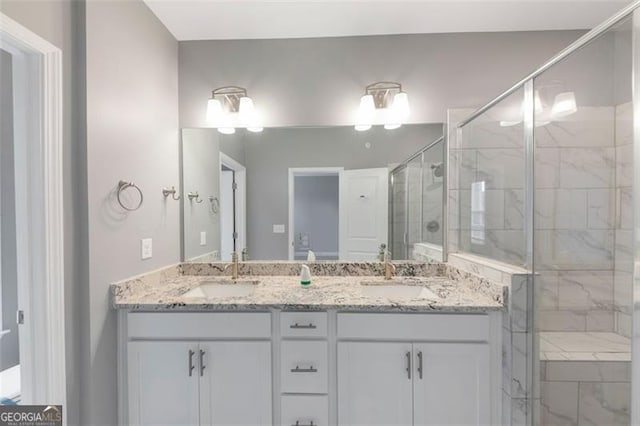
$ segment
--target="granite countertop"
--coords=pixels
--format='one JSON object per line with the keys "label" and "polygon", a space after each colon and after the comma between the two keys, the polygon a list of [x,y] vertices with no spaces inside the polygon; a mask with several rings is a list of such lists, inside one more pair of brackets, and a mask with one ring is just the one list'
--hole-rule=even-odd
{"label": "granite countertop", "polygon": [[[385,281],[380,275],[336,276],[312,276],[312,286],[301,287],[298,276],[288,275],[248,275],[240,277],[239,284],[258,281],[253,292],[245,296],[208,298],[204,297],[185,297],[184,294],[204,283],[215,281],[232,284],[230,277],[203,274],[185,275],[183,269],[176,272],[156,274],[153,279],[139,277],[113,284],[111,288],[114,308],[144,311],[253,310],[279,309],[288,310],[322,310],[333,309],[347,311],[408,311],[484,312],[504,309],[505,292],[503,287],[479,277],[453,272],[427,276],[407,276],[395,277],[390,281]],[[426,287],[429,291],[426,296],[413,298],[393,298],[363,294],[364,283],[369,286],[401,284]]]}

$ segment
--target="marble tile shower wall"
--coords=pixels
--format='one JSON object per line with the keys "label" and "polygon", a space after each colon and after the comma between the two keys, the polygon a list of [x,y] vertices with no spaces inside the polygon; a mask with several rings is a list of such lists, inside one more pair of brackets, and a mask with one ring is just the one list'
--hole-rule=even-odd
{"label": "marble tile shower wall", "polygon": [[633,140],[633,111],[631,102],[616,106],[615,115],[616,195],[617,214],[616,221],[614,255],[614,316],[615,332],[626,337],[631,337],[633,286],[633,248],[632,244],[633,238],[633,206],[632,202],[633,156],[632,144]]}
{"label": "marble tile shower wall", "polygon": [[[630,321],[630,306],[624,302],[630,300],[631,280],[629,265],[631,229],[630,180],[630,105],[617,107],[581,107],[577,113],[563,119],[535,128],[536,155],[535,162],[535,255],[538,304],[537,328],[543,331],[607,331],[628,332]],[[504,112],[496,108],[465,127],[460,142],[450,133],[450,250],[470,253],[519,266],[524,265],[525,234],[523,229],[524,195],[524,146],[522,124],[501,127],[499,116]],[[472,205],[472,189],[475,182],[484,182],[484,206]],[[455,123],[465,116],[469,111],[449,111],[449,123]],[[482,218],[472,220],[479,207],[483,208]]]}
{"label": "marble tile shower wall", "polygon": [[[500,115],[504,112],[499,109],[493,109],[464,128],[460,139],[450,134],[449,212],[450,216],[450,250],[475,254],[505,263],[522,266],[525,262],[523,221],[524,203],[524,155],[523,124],[504,127],[500,126]],[[468,114],[467,110],[449,111],[449,123],[457,123]],[[473,203],[474,197],[479,197]]]}
{"label": "marble tile shower wall", "polygon": [[616,236],[616,156],[615,107],[581,107],[575,115],[535,128],[536,161],[535,166],[535,251],[537,302],[536,328],[540,331],[615,331],[614,286],[614,256]]}

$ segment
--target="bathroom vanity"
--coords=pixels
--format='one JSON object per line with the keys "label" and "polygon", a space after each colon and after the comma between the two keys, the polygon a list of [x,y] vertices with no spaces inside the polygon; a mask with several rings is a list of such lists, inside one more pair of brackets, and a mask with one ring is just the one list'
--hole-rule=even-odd
{"label": "bathroom vanity", "polygon": [[[199,275],[187,275],[200,267],[190,264],[183,270],[150,278],[144,277],[116,284],[112,288],[119,321],[119,354],[120,420],[122,424],[178,424],[313,425],[392,424],[396,425],[499,424],[501,392],[501,335],[503,304],[502,288],[479,278],[474,280],[433,270],[434,265],[419,266],[425,276],[401,276],[385,282],[380,276],[353,275],[347,276],[315,276],[311,288],[302,288],[296,275],[245,276],[236,284],[230,284],[229,278],[210,274],[217,271],[198,269]],[[230,294],[226,288],[236,285],[238,293]]]}

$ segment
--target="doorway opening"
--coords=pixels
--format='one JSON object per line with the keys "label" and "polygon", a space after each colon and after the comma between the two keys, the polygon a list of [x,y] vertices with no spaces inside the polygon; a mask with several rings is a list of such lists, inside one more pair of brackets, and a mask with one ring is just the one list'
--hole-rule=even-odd
{"label": "doorway opening", "polygon": [[[220,212],[221,258],[222,261],[231,261],[232,255],[235,252],[242,256],[242,260],[248,260],[249,253],[246,244],[246,169],[244,166],[227,155],[221,152],[220,155],[220,199],[218,203]],[[214,209],[216,201],[211,199]]]}
{"label": "doorway opening", "polygon": [[291,207],[289,228],[290,232],[290,245],[289,260],[307,260],[309,251],[313,251],[317,260],[337,260],[339,256],[339,205],[340,175],[343,168],[310,168],[308,169],[290,169],[289,183],[290,187],[289,202]]}
{"label": "doorway opening", "polygon": [[0,215],[0,404],[23,404],[64,405],[66,401],[63,231],[62,154],[62,51],[0,12],[0,92]]}

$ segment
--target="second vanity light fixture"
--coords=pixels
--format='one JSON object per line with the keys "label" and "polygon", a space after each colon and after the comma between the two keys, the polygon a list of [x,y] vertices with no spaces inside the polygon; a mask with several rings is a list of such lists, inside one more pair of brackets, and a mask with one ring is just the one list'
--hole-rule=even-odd
{"label": "second vanity light fixture", "polygon": [[263,128],[260,116],[256,110],[252,99],[248,97],[246,89],[238,86],[225,86],[212,91],[211,99],[209,99],[207,107],[207,123],[211,126],[218,129],[219,132],[225,134],[231,134],[235,133],[236,128],[245,128],[249,131],[254,132],[261,132]]}
{"label": "second vanity light fixture", "polygon": [[374,125],[384,125],[384,128],[388,130],[396,129],[406,122],[410,112],[407,92],[403,92],[401,83],[383,81],[371,84],[366,87],[365,92],[360,101],[360,105],[357,115],[355,127],[356,131],[365,131],[370,129]]}

